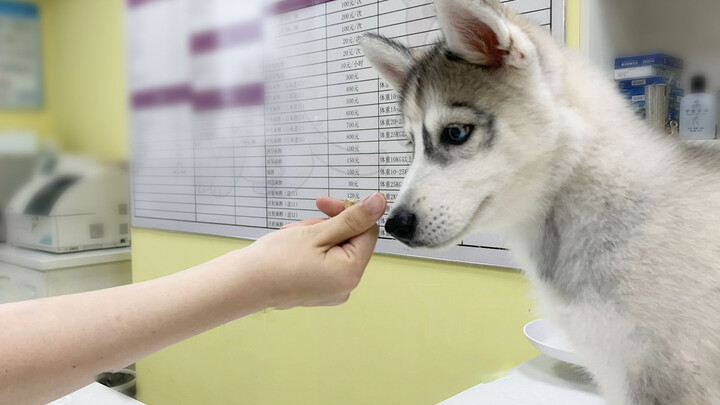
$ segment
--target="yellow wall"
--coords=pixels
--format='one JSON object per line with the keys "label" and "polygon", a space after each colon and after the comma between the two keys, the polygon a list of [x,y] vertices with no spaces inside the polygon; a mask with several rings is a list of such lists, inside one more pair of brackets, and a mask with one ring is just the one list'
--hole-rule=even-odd
{"label": "yellow wall", "polygon": [[123,8],[122,0],[52,0],[47,4],[52,21],[51,27],[55,68],[55,116],[57,132],[64,150],[71,152],[90,153],[103,160],[122,160],[127,158],[125,88]]}
{"label": "yellow wall", "polygon": [[578,49],[580,48],[580,22],[581,4],[581,0],[566,0],[566,33],[565,38],[568,46]]}
{"label": "yellow wall", "polygon": [[125,83],[122,14],[123,1],[116,0],[21,0],[38,4],[40,9],[43,49],[45,104],[41,110],[0,110],[0,131],[18,129],[29,129],[37,132],[40,140],[52,140],[67,152],[91,154],[104,161],[127,160],[125,89]]}
{"label": "yellow wall", "polygon": [[[138,363],[139,399],[151,405],[242,404],[432,404],[480,382],[490,380],[500,372],[536,355],[521,333],[521,326],[532,318],[527,282],[518,272],[481,267],[376,255],[369,265],[364,280],[347,305],[342,307],[263,312],[198,336],[150,356]],[[50,108],[41,114],[8,118],[48,133],[56,130],[63,145],[69,150],[92,153],[109,160],[127,157],[121,0],[39,0],[44,7],[43,21],[49,80]],[[142,281],[178,271],[249,243],[240,240],[137,229],[133,229],[133,280]],[[579,44],[579,0],[568,0],[567,42],[573,45]],[[0,114],[0,127],[9,123],[7,114]]]}
{"label": "yellow wall", "polygon": [[43,70],[43,80],[45,89],[43,109],[37,110],[14,110],[0,109],[0,131],[20,129],[29,129],[36,132],[41,139],[52,139],[56,136],[54,119],[55,115],[54,93],[53,91],[56,78],[54,74],[54,59],[52,56],[54,51],[51,31],[52,33],[51,19],[47,9],[48,0],[28,0],[27,2],[38,4],[40,12],[40,18],[42,41],[42,56],[44,65]]}

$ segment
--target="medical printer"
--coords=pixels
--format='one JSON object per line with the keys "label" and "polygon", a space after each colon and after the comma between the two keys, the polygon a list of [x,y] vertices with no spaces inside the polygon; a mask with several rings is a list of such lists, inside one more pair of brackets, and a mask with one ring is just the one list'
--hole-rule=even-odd
{"label": "medical printer", "polygon": [[56,253],[64,253],[125,246],[130,245],[129,218],[129,192],[127,171],[121,167],[100,165],[88,158],[63,156],[54,156],[43,161],[30,182],[21,188],[11,200],[6,210],[8,228],[7,235],[10,244],[20,247]]}

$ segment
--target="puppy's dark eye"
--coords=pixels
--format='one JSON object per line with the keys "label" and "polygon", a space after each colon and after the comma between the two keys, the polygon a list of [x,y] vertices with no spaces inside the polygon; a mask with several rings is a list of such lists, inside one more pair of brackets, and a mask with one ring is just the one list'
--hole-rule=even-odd
{"label": "puppy's dark eye", "polygon": [[441,137],[441,142],[453,145],[459,145],[465,143],[469,138],[472,132],[474,127],[471,125],[455,124],[451,124],[443,129]]}

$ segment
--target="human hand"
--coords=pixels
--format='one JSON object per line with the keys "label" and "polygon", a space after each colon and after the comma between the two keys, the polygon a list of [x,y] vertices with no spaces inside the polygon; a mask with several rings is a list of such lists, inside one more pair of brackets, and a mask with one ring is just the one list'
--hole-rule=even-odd
{"label": "human hand", "polygon": [[344,211],[343,201],[324,197],[317,200],[317,207],[332,218],[326,219],[315,219],[302,221],[260,238],[250,246],[240,251],[244,264],[253,271],[252,278],[268,301],[267,306],[281,309],[303,306],[338,305],[347,301],[352,290],[358,285],[376,244],[379,229],[376,223],[386,211],[386,199],[381,193],[376,193]]}

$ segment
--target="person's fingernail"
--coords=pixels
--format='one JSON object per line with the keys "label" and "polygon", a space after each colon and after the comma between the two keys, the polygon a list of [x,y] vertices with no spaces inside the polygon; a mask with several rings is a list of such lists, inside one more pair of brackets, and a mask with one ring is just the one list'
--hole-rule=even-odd
{"label": "person's fingernail", "polygon": [[281,230],[284,229],[285,229],[299,225],[299,222],[294,222],[285,225],[280,228]]}
{"label": "person's fingernail", "polygon": [[385,199],[381,193],[375,193],[362,201],[363,205],[368,208],[372,215],[376,216],[380,215],[384,212],[385,206]]}

